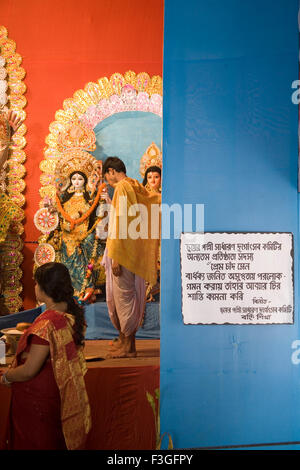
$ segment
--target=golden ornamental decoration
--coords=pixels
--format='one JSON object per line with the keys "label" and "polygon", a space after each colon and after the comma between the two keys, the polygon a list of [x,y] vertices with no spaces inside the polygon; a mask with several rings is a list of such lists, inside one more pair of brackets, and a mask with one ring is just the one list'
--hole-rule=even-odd
{"label": "golden ornamental decoration", "polygon": [[[112,74],[110,78],[103,77],[94,82],[87,83],[84,88],[75,92],[72,98],[65,99],[63,103],[63,109],[58,110],[55,114],[55,120],[49,125],[49,133],[45,138],[44,160],[39,164],[42,174],[40,180],[41,184],[40,193],[41,198],[40,207],[44,205],[43,198],[49,198],[55,200],[56,189],[55,184],[55,165],[63,156],[64,151],[69,148],[76,148],[87,151],[94,151],[93,146],[96,142],[94,129],[99,122],[116,113],[134,110],[153,113],[162,116],[162,78],[157,75],[151,77],[145,71],[137,74],[133,71],[128,71],[123,74],[117,73]],[[81,137],[76,141],[72,135],[72,125],[83,131]]]}
{"label": "golden ornamental decoration", "polygon": [[152,143],[147,149],[140,161],[140,173],[142,177],[143,179],[144,177],[146,172],[149,167],[156,166],[162,169],[162,153],[156,144],[152,142]]}
{"label": "golden ornamental decoration", "polygon": [[101,166],[101,162],[97,160],[93,156],[86,152],[80,149],[75,148],[65,152],[59,162],[56,163],[55,172],[55,185],[58,191],[64,191],[70,183],[70,176],[72,173],[79,172],[83,173],[89,181],[92,176],[96,173],[101,173],[102,169]]}
{"label": "golden ornamental decoration", "polygon": [[[94,132],[86,127],[79,121],[72,121],[66,125],[65,128],[61,129],[57,136],[57,149],[62,153],[70,149],[77,149],[89,151],[94,151],[96,148],[96,138]],[[55,129],[54,132],[57,130],[52,126]]]}
{"label": "golden ornamental decoration", "polygon": [[[69,224],[70,230],[90,214],[98,204],[102,193],[103,183],[101,185],[101,162],[87,152],[96,151],[96,138],[94,129],[100,122],[115,114],[130,111],[138,111],[162,116],[162,78],[157,75],[151,77],[145,72],[137,74],[133,71],[128,71],[124,74],[118,73],[112,74],[110,78],[103,77],[94,82],[88,82],[83,89],[75,91],[72,98],[68,98],[64,100],[62,109],[57,110],[55,114],[55,120],[49,124],[49,133],[45,139],[44,158],[40,164],[41,175],[40,180],[41,184],[40,193],[41,199],[39,208],[43,208],[45,204],[54,204],[61,215]],[[73,219],[64,211],[58,194],[66,190],[71,192],[70,181],[70,176],[73,171],[81,171],[86,177],[89,173],[87,188],[91,194],[97,193],[89,211],[77,219]],[[42,232],[39,238],[39,246],[43,245],[44,250],[48,235]],[[47,250],[42,252],[47,259],[48,254]],[[59,241],[56,249],[59,249]],[[58,261],[59,257],[56,251]]]}
{"label": "golden ornamental decoration", "polygon": [[[22,252],[23,246],[23,242],[21,236],[24,231],[23,221],[24,217],[24,210],[22,209],[21,215],[21,220],[15,220],[11,230],[6,239],[0,246],[0,256],[1,260],[0,273],[0,280],[3,297],[0,300],[0,312],[3,314],[18,312],[22,306],[22,298],[21,300],[22,286],[21,282],[22,272],[20,266],[23,260]],[[24,108],[28,102],[24,96],[27,87],[23,81],[26,74],[25,69],[21,66],[22,60],[21,55],[16,52],[16,43],[12,39],[8,38],[8,31],[4,26],[0,26],[0,105],[2,110],[6,112],[9,110],[15,111],[25,122],[26,114]],[[22,194],[25,188],[24,177],[26,173],[24,163],[26,160],[26,152],[23,150],[26,145],[26,138],[27,126],[23,123],[11,138],[10,152],[6,167],[5,183],[5,192],[10,199],[21,208],[25,205],[25,196]]]}

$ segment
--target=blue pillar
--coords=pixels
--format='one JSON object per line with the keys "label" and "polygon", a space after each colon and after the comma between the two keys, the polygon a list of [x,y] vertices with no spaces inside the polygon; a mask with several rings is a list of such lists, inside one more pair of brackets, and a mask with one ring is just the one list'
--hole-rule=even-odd
{"label": "blue pillar", "polygon": [[293,325],[184,325],[182,320],[179,239],[162,240],[161,345],[161,427],[172,435],[176,448],[196,448],[210,446],[227,446],[300,441],[300,367],[291,362],[293,340],[300,339],[298,313],[298,282],[299,204],[297,188],[298,158],[298,108],[292,102],[292,82],[298,79],[298,0],[226,0],[165,0],[164,62],[163,183],[163,202],[167,204],[205,204],[205,231],[293,232],[294,238],[295,321]]}

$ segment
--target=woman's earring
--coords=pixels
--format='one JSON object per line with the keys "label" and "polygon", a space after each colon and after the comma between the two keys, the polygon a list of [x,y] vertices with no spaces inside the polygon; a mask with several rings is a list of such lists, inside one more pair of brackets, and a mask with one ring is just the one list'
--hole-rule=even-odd
{"label": "woman's earring", "polygon": [[72,184],[68,189],[67,191],[68,193],[72,193],[75,192],[75,188]]}

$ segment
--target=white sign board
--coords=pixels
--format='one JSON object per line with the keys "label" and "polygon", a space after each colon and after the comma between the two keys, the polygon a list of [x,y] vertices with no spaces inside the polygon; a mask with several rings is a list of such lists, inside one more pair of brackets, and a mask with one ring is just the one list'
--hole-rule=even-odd
{"label": "white sign board", "polygon": [[181,238],[182,312],[184,324],[293,324],[294,310],[293,271],[293,237],[291,233],[255,233],[208,232],[204,233],[182,233]]}

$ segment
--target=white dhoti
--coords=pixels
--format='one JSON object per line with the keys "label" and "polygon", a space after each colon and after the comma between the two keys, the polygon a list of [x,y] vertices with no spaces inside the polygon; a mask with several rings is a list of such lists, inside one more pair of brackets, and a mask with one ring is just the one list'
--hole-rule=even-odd
{"label": "white dhoti", "polygon": [[131,272],[123,266],[121,268],[121,276],[114,276],[112,272],[112,261],[107,255],[106,249],[101,263],[105,266],[106,276],[106,299],[109,315],[113,325],[117,329],[126,337],[136,332],[142,322],[146,300],[146,284],[144,279],[137,275]]}

